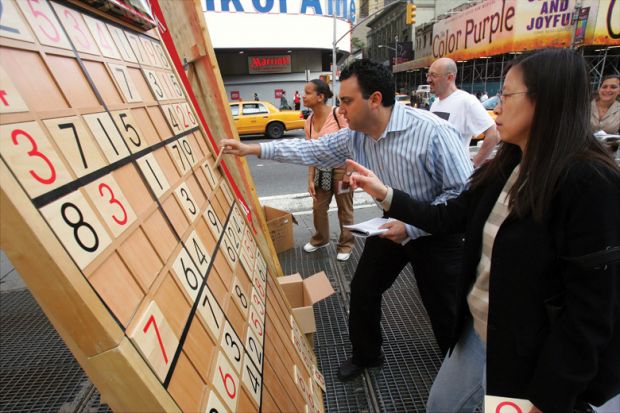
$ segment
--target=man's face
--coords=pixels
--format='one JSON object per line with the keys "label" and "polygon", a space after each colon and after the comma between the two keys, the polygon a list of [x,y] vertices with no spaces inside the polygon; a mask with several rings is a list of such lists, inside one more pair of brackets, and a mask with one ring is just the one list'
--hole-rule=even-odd
{"label": "man's face", "polygon": [[365,126],[368,124],[370,116],[370,109],[368,100],[363,97],[356,76],[351,76],[341,82],[339,95],[340,97],[340,111],[348,121],[350,129],[363,132],[365,131]]}
{"label": "man's face", "polygon": [[441,65],[435,64],[438,62],[434,62],[430,67],[427,76],[427,81],[430,87],[431,92],[432,92],[439,96],[443,96],[448,89],[450,84],[449,74],[445,72],[445,68]]}

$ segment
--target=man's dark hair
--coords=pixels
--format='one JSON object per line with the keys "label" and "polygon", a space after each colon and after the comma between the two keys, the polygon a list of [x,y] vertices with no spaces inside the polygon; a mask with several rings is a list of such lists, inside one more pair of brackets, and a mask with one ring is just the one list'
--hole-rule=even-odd
{"label": "man's dark hair", "polygon": [[361,59],[353,62],[343,69],[340,76],[340,82],[354,76],[356,76],[363,98],[368,99],[373,92],[380,92],[382,96],[382,105],[385,107],[393,106],[395,102],[394,85],[394,79],[392,74],[386,66],[366,59]]}

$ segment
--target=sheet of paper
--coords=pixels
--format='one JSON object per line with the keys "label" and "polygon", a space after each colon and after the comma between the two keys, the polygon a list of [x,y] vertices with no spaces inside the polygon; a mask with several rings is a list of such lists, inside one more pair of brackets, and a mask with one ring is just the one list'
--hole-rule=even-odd
{"label": "sheet of paper", "polygon": [[379,228],[390,220],[386,218],[374,218],[367,221],[352,225],[344,225],[344,227],[350,229],[355,236],[361,237],[365,237],[374,236],[384,233],[389,229],[385,228]]}
{"label": "sheet of paper", "polygon": [[525,399],[521,399],[505,397],[492,396],[486,395],[485,398],[485,413],[528,413],[533,406],[531,402]]}

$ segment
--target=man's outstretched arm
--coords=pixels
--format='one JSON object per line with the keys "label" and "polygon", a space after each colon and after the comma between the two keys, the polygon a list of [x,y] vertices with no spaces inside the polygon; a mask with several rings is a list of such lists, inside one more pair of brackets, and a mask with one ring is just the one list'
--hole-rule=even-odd
{"label": "man's outstretched arm", "polygon": [[222,139],[220,142],[220,146],[225,154],[229,154],[239,156],[255,155],[255,156],[259,157],[261,153],[261,149],[259,144],[244,144],[237,140],[233,139]]}

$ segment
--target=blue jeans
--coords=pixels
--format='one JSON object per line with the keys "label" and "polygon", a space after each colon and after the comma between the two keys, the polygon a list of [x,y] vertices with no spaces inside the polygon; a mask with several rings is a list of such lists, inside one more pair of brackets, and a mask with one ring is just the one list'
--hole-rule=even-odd
{"label": "blue jeans", "polygon": [[616,413],[620,411],[620,394],[619,394],[614,397],[605,403],[601,406],[598,407],[594,407],[594,410],[598,413]]}
{"label": "blue jeans", "polygon": [[484,344],[470,323],[464,330],[460,339],[450,356],[446,356],[431,389],[426,408],[428,413],[466,412],[482,411],[485,391],[486,349]]}
{"label": "blue jeans", "polygon": [[[445,357],[437,376],[432,386],[426,408],[428,413],[462,412],[474,412],[483,411],[483,405],[486,386],[486,348],[470,322],[464,330],[460,339],[451,355]],[[601,406],[593,408],[598,413],[620,412],[620,393]]]}

